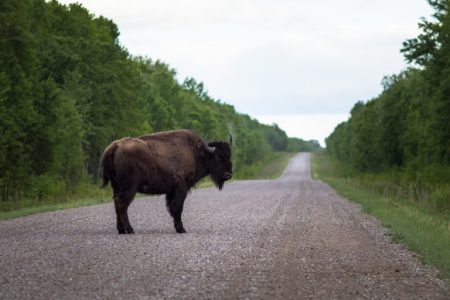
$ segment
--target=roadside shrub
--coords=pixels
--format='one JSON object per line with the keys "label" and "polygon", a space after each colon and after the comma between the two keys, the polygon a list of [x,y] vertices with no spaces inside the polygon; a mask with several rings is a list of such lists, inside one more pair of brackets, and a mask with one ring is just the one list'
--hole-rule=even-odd
{"label": "roadside shrub", "polygon": [[31,181],[30,187],[26,192],[25,196],[38,201],[58,195],[59,198],[61,195],[65,195],[66,188],[66,184],[61,180],[59,180],[49,175],[42,175],[34,177]]}
{"label": "roadside shrub", "polygon": [[430,203],[438,210],[442,212],[450,212],[450,187],[446,187],[438,188],[431,193],[429,199]]}

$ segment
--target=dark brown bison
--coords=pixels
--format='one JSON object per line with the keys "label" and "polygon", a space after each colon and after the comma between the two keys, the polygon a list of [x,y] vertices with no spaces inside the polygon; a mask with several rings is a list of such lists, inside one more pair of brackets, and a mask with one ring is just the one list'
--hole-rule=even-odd
{"label": "dark brown bison", "polygon": [[188,191],[202,178],[209,175],[218,188],[222,189],[224,182],[232,177],[231,147],[232,143],[231,134],[229,143],[221,141],[207,143],[191,130],[175,130],[164,132],[156,133],[135,138],[128,137],[112,142],[105,150],[102,158],[104,187],[111,182],[117,219],[117,229],[120,234],[133,234],[134,230],[130,224],[127,211],[137,192],[148,194],[166,194],[166,203],[168,210],[174,221],[174,227],[178,233],[186,233],[181,218],[184,202]]}

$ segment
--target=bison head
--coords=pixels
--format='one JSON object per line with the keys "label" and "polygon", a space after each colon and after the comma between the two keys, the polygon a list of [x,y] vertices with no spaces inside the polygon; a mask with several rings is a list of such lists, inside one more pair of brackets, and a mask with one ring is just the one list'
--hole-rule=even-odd
{"label": "bison head", "polygon": [[231,138],[229,143],[220,141],[216,142],[211,142],[207,144],[210,148],[210,158],[208,164],[208,168],[211,177],[217,187],[221,190],[223,186],[225,181],[231,179],[232,175],[231,149]]}

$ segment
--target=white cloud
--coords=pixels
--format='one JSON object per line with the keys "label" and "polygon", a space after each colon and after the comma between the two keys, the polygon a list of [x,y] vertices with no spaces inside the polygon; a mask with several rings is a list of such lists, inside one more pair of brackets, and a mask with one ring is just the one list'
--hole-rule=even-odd
{"label": "white cloud", "polygon": [[[76,0],[98,15],[103,15],[114,20],[119,26],[121,43],[134,55],[143,55],[162,60],[177,70],[180,80],[189,75],[204,82],[211,96],[234,105],[238,111],[252,115],[300,115],[311,114],[315,116],[347,113],[356,101],[375,97],[381,90],[380,82],[383,76],[397,73],[406,66],[399,50],[403,41],[418,34],[417,24],[421,16],[430,16],[431,10],[425,0],[343,0],[339,1],[325,0],[226,0],[127,0]],[[64,0],[64,4],[73,0]]]}

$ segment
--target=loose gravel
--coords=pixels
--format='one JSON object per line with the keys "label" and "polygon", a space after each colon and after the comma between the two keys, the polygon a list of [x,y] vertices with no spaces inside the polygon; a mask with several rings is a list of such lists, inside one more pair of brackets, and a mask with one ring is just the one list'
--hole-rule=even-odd
{"label": "loose gravel", "polygon": [[150,197],[133,201],[129,213],[136,235],[117,235],[115,227],[115,214],[113,203],[40,214],[0,222],[0,299],[261,299],[450,299],[448,283],[439,279],[436,270],[421,263],[415,255],[402,246],[392,242],[387,231],[373,218],[362,213],[359,207],[340,197],[327,185],[310,178],[310,154],[299,154],[293,158],[282,176],[276,180],[236,181],[226,185],[222,193],[213,188],[193,190],[186,200],[183,219],[187,234],[176,234],[162,197]]}

